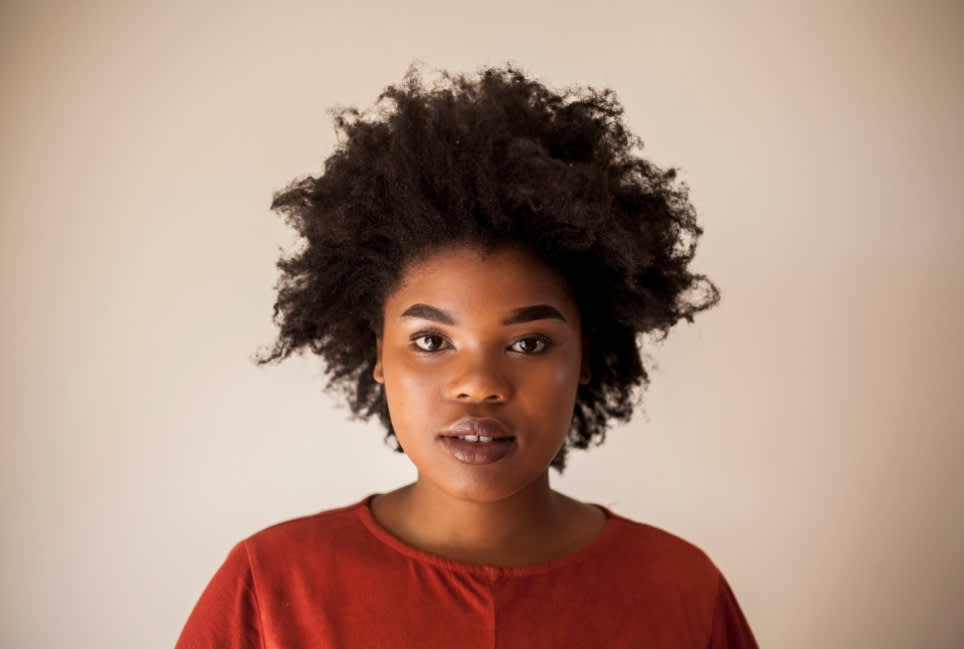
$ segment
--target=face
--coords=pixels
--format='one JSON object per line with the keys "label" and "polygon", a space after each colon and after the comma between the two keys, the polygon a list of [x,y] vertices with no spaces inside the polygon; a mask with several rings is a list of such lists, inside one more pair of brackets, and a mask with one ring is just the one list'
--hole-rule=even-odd
{"label": "face", "polygon": [[418,469],[420,487],[439,489],[450,496],[476,502],[491,502],[506,499],[527,489],[548,488],[547,469],[564,442],[571,422],[578,385],[590,380],[578,310],[562,277],[531,255],[508,247],[484,254],[466,247],[451,247],[411,265],[385,303],[382,335],[378,342],[374,380],[383,383],[393,426],[400,444]]}

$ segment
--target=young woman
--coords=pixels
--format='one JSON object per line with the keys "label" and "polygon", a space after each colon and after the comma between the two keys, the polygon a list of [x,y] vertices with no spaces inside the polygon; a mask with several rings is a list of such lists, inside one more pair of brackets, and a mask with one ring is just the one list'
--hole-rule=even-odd
{"label": "young woman", "polygon": [[379,418],[396,447],[418,468],[416,482],[355,504],[269,527],[236,545],[197,603],[179,639],[178,649],[570,647],[755,648],[753,636],[724,577],[700,549],[666,532],[552,490],[549,469],[563,470],[568,450],[601,442],[608,423],[631,416],[633,393],[649,381],[637,344],[641,333],[665,335],[670,327],[719,301],[712,282],[687,270],[700,230],[682,184],[638,155],[642,143],[623,126],[620,106],[611,92],[577,88],[557,93],[509,67],[483,70],[477,77],[449,76],[428,88],[415,71],[385,92],[369,114],[347,109],[335,118],[343,139],[320,175],[294,182],[272,202],[304,238],[304,245],[278,263],[282,272],[275,312],[280,338],[259,360],[270,363],[307,349],[323,357],[332,388],[343,391],[356,415]]}

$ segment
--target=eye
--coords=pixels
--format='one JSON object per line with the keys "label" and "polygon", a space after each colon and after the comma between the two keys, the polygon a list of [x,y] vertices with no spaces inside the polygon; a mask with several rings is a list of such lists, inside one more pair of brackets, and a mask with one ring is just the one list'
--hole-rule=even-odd
{"label": "eye", "polygon": [[548,346],[548,340],[538,337],[526,337],[518,340],[511,344],[509,348],[512,351],[525,354],[539,354],[544,352]]}
{"label": "eye", "polygon": [[435,352],[445,348],[448,342],[441,336],[436,334],[419,334],[411,338],[414,345],[418,350],[426,352]]}

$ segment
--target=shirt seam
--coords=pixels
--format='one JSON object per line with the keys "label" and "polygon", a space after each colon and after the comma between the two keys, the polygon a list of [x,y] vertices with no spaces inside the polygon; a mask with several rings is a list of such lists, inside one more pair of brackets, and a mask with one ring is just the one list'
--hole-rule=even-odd
{"label": "shirt seam", "polygon": [[497,618],[498,608],[496,604],[496,597],[501,579],[502,575],[497,572],[493,572],[490,576],[488,584],[489,588],[489,599],[491,608],[490,625],[492,636],[492,649],[498,649],[498,629]]}
{"label": "shirt seam", "polygon": [[264,623],[258,590],[257,578],[251,558],[247,541],[242,542],[248,568],[251,575],[252,589],[255,606],[255,611],[258,624],[258,632],[259,648],[266,649],[264,639]]}
{"label": "shirt seam", "polygon": [[720,599],[723,583],[723,578],[722,573],[717,573],[717,584],[711,616],[710,632],[706,644],[707,649],[711,649],[713,645],[713,641],[715,637],[718,618],[717,614],[720,604]]}

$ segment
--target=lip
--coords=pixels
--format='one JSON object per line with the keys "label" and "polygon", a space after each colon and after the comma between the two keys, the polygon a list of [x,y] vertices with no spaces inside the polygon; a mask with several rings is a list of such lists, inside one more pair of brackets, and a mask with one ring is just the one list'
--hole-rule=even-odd
{"label": "lip", "polygon": [[[467,417],[457,421],[444,430],[439,438],[444,447],[455,459],[464,464],[475,465],[482,465],[495,463],[511,453],[516,447],[516,440],[499,420],[488,418],[475,418]],[[486,442],[472,442],[458,438],[465,435],[493,438]]]}
{"label": "lip", "polygon": [[473,435],[496,438],[508,438],[513,437],[499,420],[492,418],[483,418],[465,417],[460,419],[452,424],[442,432],[442,436],[447,437],[455,437],[467,435]]}

